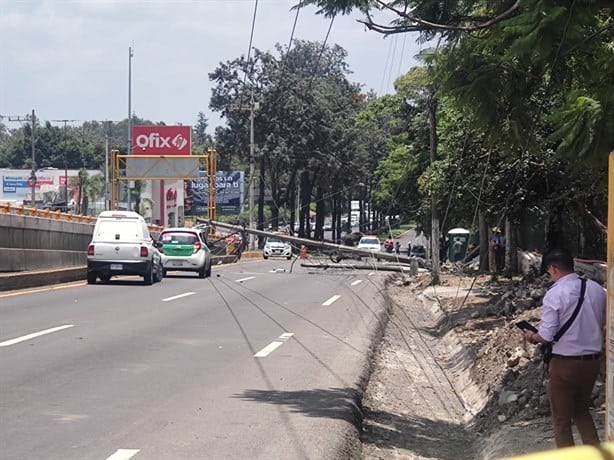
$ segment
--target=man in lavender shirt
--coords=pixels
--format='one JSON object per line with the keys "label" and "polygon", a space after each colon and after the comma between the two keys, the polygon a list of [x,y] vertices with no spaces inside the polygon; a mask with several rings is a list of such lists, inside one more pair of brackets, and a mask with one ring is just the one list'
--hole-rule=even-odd
{"label": "man in lavender shirt", "polygon": [[[592,390],[600,370],[601,356],[604,343],[604,332],[606,317],[606,295],[604,290],[598,283],[587,279],[584,298],[577,316],[569,328],[557,342],[553,343],[552,356],[549,367],[550,378],[548,388],[556,447],[574,446],[571,423],[575,423],[584,444],[599,445],[599,438],[589,408]],[[544,256],[542,263],[554,283],[544,297],[541,321],[537,332],[523,331],[524,339],[531,343],[551,342],[557,332],[573,314],[580,296],[581,280],[574,272],[574,262],[570,253],[563,249],[553,249]]]}

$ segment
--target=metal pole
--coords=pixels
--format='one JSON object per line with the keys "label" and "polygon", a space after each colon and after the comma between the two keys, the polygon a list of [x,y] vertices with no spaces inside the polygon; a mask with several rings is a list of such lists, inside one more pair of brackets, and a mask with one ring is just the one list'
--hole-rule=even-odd
{"label": "metal pole", "polygon": [[104,194],[105,200],[105,211],[110,209],[108,196],[109,192],[109,159],[108,155],[109,151],[109,140],[108,131],[105,130],[105,186],[105,190]]}
{"label": "metal pole", "polygon": [[[132,155],[132,119],[131,96],[131,61],[133,56],[133,52],[132,47],[129,47],[128,86],[128,149],[127,151],[128,155]],[[130,181],[126,181],[127,185],[128,194],[127,199],[127,206],[128,210],[131,210],[131,200],[130,185]]]}
{"label": "metal pole", "polygon": [[31,191],[32,195],[31,200],[31,204],[33,208],[37,208],[35,196],[36,188],[36,171],[35,148],[35,132],[36,120],[35,111],[33,108],[31,116],[31,160],[32,164],[31,177]]}
{"label": "metal pole", "polygon": [[[254,175],[255,171],[254,156],[254,107],[253,92],[250,107],[250,179],[249,202],[249,225],[250,229],[254,229],[254,217],[253,215],[255,203],[254,196]],[[250,250],[255,250],[255,238],[250,235]]]}

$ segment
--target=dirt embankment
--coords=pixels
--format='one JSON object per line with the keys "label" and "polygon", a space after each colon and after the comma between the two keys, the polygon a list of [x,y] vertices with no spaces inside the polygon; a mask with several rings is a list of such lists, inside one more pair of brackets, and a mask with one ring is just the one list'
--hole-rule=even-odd
{"label": "dirt embankment", "polygon": [[[394,277],[388,287],[392,305],[388,326],[374,361],[374,368],[364,397],[363,454],[366,459],[411,459],[434,458],[491,459],[554,448],[543,368],[536,347],[524,343],[515,323],[523,318],[536,325],[540,316],[539,306],[548,286],[546,278],[493,281],[489,276],[477,277],[443,275],[441,286],[428,286],[428,275],[416,278]],[[605,407],[605,388],[603,371],[593,393],[594,417],[602,436]]]}

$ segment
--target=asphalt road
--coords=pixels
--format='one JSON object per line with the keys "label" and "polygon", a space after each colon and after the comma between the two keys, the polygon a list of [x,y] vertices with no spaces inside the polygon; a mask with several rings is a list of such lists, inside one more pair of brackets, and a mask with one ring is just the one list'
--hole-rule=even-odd
{"label": "asphalt road", "polygon": [[87,285],[80,283],[0,295],[0,450],[2,459],[117,460],[140,459],[304,459],[348,458],[347,441],[357,438],[353,405],[359,379],[365,375],[369,347],[382,309],[381,274],[362,272],[308,272],[296,264],[290,274],[290,260],[269,260],[214,267],[211,279],[200,279],[190,274],[173,274],[153,286],[143,286],[139,278],[114,279],[110,284]]}

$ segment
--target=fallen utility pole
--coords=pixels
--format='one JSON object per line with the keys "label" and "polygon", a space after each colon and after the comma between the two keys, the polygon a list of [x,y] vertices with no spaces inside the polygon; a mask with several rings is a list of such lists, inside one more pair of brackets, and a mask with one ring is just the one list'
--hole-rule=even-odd
{"label": "fallen utility pole", "polygon": [[375,252],[344,245],[296,237],[279,233],[263,231],[206,219],[196,219],[200,223],[206,223],[214,228],[219,227],[238,233],[246,233],[264,237],[273,236],[283,241],[287,241],[298,246],[302,245],[313,248],[332,250],[331,259],[338,261],[344,259],[344,254],[358,256],[366,257],[406,264],[410,264],[416,257],[409,257],[394,253],[379,252]]}

